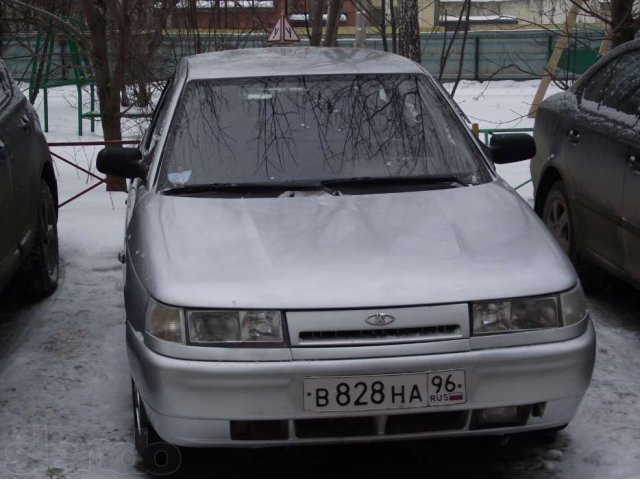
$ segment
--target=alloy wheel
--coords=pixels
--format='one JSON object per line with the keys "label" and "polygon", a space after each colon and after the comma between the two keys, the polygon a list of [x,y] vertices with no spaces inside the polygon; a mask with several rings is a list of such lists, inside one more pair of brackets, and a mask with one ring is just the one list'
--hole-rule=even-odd
{"label": "alloy wheel", "polygon": [[555,195],[549,200],[549,204],[546,210],[545,223],[546,225],[554,235],[559,242],[564,251],[568,254],[570,253],[571,237],[571,227],[569,210],[565,200],[560,195]]}

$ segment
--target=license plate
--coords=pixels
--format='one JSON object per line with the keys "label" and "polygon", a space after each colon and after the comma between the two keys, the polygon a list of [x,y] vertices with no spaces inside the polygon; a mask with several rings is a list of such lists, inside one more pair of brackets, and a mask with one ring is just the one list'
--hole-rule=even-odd
{"label": "license plate", "polygon": [[304,379],[304,410],[309,411],[347,411],[401,409],[448,405],[466,403],[465,374],[464,369],[405,374],[335,377],[310,377]]}

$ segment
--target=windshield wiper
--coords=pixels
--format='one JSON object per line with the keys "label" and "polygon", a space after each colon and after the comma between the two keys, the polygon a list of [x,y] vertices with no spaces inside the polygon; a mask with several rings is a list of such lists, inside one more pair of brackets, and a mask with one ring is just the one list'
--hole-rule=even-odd
{"label": "windshield wiper", "polygon": [[186,185],[164,189],[158,193],[168,195],[202,195],[202,194],[242,196],[250,196],[254,195],[259,196],[277,196],[282,193],[288,191],[323,191],[335,196],[339,193],[327,187],[320,183],[306,183],[284,182],[282,183],[226,183]]}
{"label": "windshield wiper", "polygon": [[164,189],[158,192],[165,195],[188,195],[239,196],[276,196],[289,191],[311,192],[322,191],[332,195],[341,195],[346,190],[353,189],[359,191],[373,189],[378,192],[403,191],[412,191],[425,189],[446,188],[453,188],[469,185],[455,176],[433,175],[429,176],[395,177],[360,177],[330,180],[307,183],[294,182],[266,183],[226,183],[186,185]]}
{"label": "windshield wiper", "polygon": [[367,188],[387,188],[394,189],[398,187],[408,187],[413,190],[411,187],[426,188],[445,188],[464,187],[470,185],[456,176],[448,175],[432,175],[428,176],[387,177],[360,177],[332,180],[328,180],[321,182],[322,186],[332,189],[344,187]]}

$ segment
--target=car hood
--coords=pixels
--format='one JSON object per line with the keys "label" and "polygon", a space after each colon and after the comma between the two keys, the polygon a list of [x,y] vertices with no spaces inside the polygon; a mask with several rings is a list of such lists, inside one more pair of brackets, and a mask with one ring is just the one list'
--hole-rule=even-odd
{"label": "car hood", "polygon": [[127,256],[137,275],[152,297],[167,304],[196,307],[230,308],[312,309],[415,305],[525,296],[561,291],[572,287],[578,281],[575,272],[564,254],[527,204],[500,179],[491,183],[469,187],[404,193],[340,196],[322,195],[281,198],[231,199],[168,196],[147,192],[140,195],[127,230]]}

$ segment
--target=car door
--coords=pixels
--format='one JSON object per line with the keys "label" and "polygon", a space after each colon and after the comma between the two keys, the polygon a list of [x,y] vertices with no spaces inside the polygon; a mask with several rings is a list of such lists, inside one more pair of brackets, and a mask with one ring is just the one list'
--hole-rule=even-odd
{"label": "car door", "polygon": [[622,222],[623,237],[625,249],[625,270],[640,283],[640,77],[635,71],[633,77],[628,80],[632,87],[628,100],[624,105],[624,111],[634,123],[635,140],[631,144],[628,150],[628,154],[623,191]]}
{"label": "car door", "polygon": [[577,89],[578,107],[573,118],[568,119],[563,132],[566,136],[567,147],[565,151],[571,177],[571,186],[580,250],[601,261],[613,264],[619,268],[624,268],[625,254],[622,226],[623,190],[629,147],[633,141],[632,124],[627,116],[620,113],[619,106],[627,95],[630,73],[640,68],[640,51],[633,51],[612,58],[587,78]]}
{"label": "car door", "polygon": [[40,127],[35,111],[11,79],[5,68],[0,64],[0,69],[8,80],[9,86],[13,89],[12,100],[6,107],[7,121],[4,126],[6,138],[5,145],[5,154],[11,166],[14,194],[14,211],[18,244],[27,245],[34,235],[39,198],[41,173],[43,162],[43,150],[46,146],[41,139]]}
{"label": "car door", "polygon": [[14,196],[12,175],[5,142],[8,141],[4,127],[7,122],[9,122],[7,105],[11,102],[12,91],[11,86],[0,63],[0,289],[11,274],[18,257],[16,231],[14,205]]}
{"label": "car door", "polygon": [[623,199],[623,232],[625,248],[625,269],[636,281],[640,281],[640,147],[631,151],[628,164],[625,180]]}

